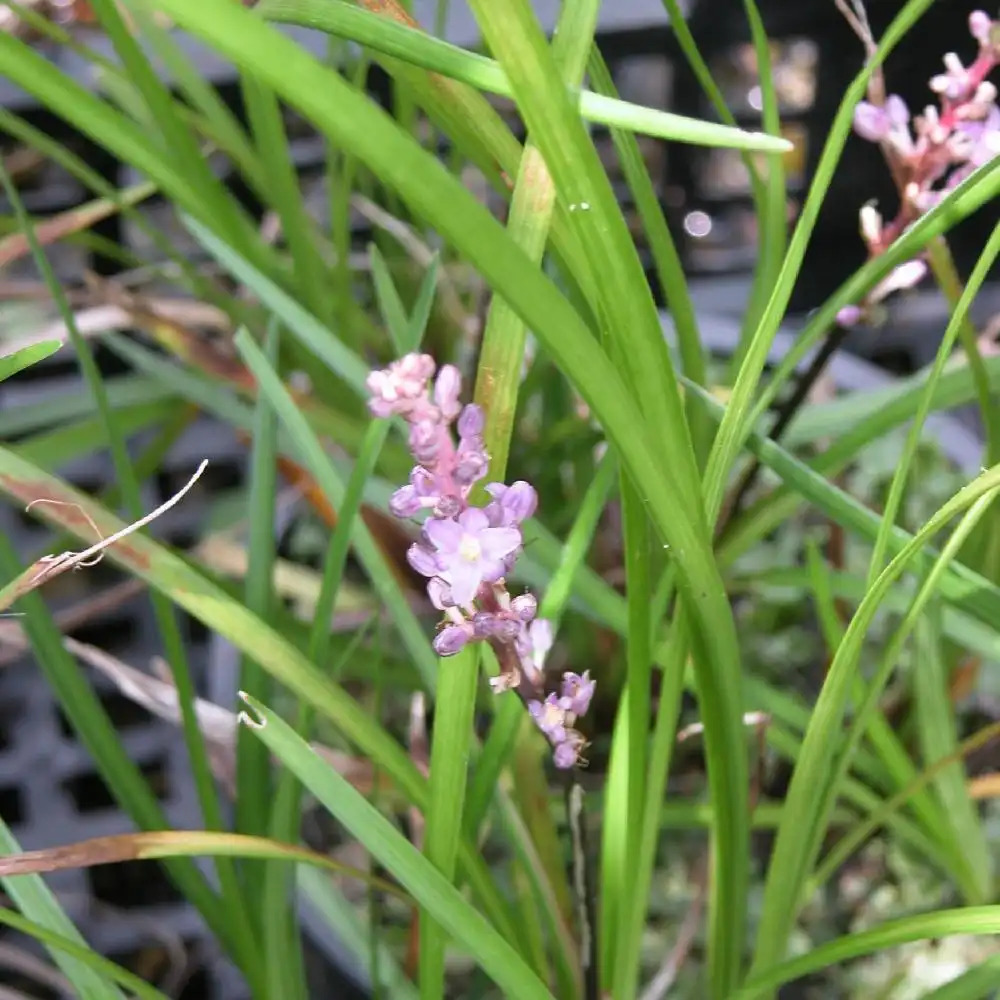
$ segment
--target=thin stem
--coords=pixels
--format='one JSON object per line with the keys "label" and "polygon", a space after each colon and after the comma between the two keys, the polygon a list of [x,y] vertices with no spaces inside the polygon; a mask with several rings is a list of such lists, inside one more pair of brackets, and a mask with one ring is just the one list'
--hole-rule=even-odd
{"label": "thin stem", "polygon": [[584,1000],[600,1000],[600,986],[598,972],[598,952],[596,892],[589,857],[583,789],[576,777],[568,777],[566,787],[566,800],[567,820],[571,838],[573,881],[577,899],[581,961],[584,977]]}
{"label": "thin stem", "polygon": [[[962,347],[966,355],[976,392],[978,405],[986,436],[987,446],[987,466],[1000,462],[1000,423],[995,418],[989,379],[978,344],[975,327],[967,314],[960,323],[958,332]],[[950,311],[954,312],[962,295],[963,285],[947,242],[942,235],[928,243],[927,252],[929,265],[936,281],[949,306]]]}

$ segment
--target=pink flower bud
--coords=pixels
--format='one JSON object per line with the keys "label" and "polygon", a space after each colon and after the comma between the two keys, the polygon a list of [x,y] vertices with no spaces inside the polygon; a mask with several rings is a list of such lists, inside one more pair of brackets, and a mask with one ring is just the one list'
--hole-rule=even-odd
{"label": "pink flower bud", "polygon": [[858,305],[848,305],[839,310],[836,317],[836,322],[841,326],[850,328],[858,324],[861,320],[863,316],[863,311]]}
{"label": "pink flower bud", "polygon": [[524,481],[516,481],[504,493],[500,501],[502,507],[510,523],[519,524],[533,515],[537,506],[537,493],[531,485]]}
{"label": "pink flower bud", "polygon": [[886,97],[885,111],[892,126],[896,128],[903,128],[909,124],[911,115],[908,107],[905,101],[899,95],[891,94]]}
{"label": "pink flower bud", "polygon": [[866,204],[859,211],[859,226],[862,237],[868,244],[877,243],[881,237],[883,225],[883,220],[881,215],[872,204]]}
{"label": "pink flower bud", "polygon": [[440,449],[441,439],[439,425],[429,420],[421,420],[411,426],[409,437],[409,444],[411,452],[418,462],[429,464],[433,463],[437,457]]}
{"label": "pink flower bud", "polygon": [[530,655],[536,670],[541,671],[546,657],[553,644],[554,636],[551,622],[546,619],[535,619],[528,628],[530,645]]}
{"label": "pink flower bud", "polygon": [[992,26],[992,20],[986,12],[981,10],[975,10],[969,16],[968,22],[970,34],[983,45],[987,44]]}
{"label": "pink flower bud", "polygon": [[432,644],[435,651],[442,657],[456,654],[468,643],[471,637],[469,627],[462,625],[448,625],[435,636]]}
{"label": "pink flower bud", "polygon": [[524,594],[512,599],[511,604],[511,609],[520,620],[524,622],[529,622],[533,620],[537,613],[537,599],[531,594]]}
{"label": "pink flower bud", "polygon": [[410,354],[392,363],[387,369],[372,371],[367,378],[366,385],[372,397],[368,405],[376,416],[388,416],[394,413],[405,415],[413,410],[426,397],[427,383],[434,371],[435,363],[429,355]]}
{"label": "pink flower bud", "polygon": [[484,432],[485,421],[482,409],[477,404],[468,404],[462,410],[457,423],[457,430],[461,438],[478,437]]}
{"label": "pink flower bud", "polygon": [[411,471],[410,478],[410,482],[421,497],[430,497],[436,495],[435,481],[433,475],[426,469],[421,466],[415,466]]}
{"label": "pink flower bud", "polygon": [[446,420],[451,421],[458,415],[461,407],[458,399],[461,389],[461,376],[457,368],[452,365],[443,365],[439,372],[434,387],[434,401]]}
{"label": "pink flower bud", "polygon": [[462,454],[454,470],[454,480],[461,486],[470,486],[488,473],[489,463],[487,455],[481,451],[469,451]]}
{"label": "pink flower bud", "polygon": [[444,580],[439,577],[433,577],[428,581],[427,589],[428,596],[433,606],[437,609],[443,611],[456,606],[450,586]]}
{"label": "pink flower bud", "polygon": [[421,499],[412,485],[406,485],[395,491],[389,500],[389,510],[395,516],[401,518],[408,518],[413,516],[422,509]]}
{"label": "pink flower bud", "polygon": [[414,570],[424,576],[435,577],[440,571],[437,557],[432,551],[420,544],[415,543],[407,550],[407,561]]}
{"label": "pink flower bud", "polygon": [[856,133],[862,138],[872,142],[879,142],[886,138],[890,130],[891,124],[888,114],[884,108],[861,100],[855,109],[853,119],[853,127]]}

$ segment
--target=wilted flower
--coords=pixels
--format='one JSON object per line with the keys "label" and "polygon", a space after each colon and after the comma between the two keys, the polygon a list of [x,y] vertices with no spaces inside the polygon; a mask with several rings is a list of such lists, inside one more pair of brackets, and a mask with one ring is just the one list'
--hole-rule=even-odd
{"label": "wilted flower", "polygon": [[585,749],[586,743],[582,735],[577,730],[567,730],[566,739],[554,748],[553,759],[556,767],[565,770],[571,769],[581,763],[581,753]]}
{"label": "wilted flower", "polygon": [[472,631],[466,624],[458,625],[452,624],[446,626],[438,632],[433,641],[433,647],[439,656],[449,656],[458,653],[473,638]]}
{"label": "wilted flower", "polygon": [[559,701],[560,705],[568,712],[575,716],[581,716],[586,714],[595,689],[595,683],[589,676],[589,671],[581,675],[571,672],[566,672],[563,676],[562,692]]}
{"label": "wilted flower", "polygon": [[530,622],[535,618],[537,611],[537,601],[532,594],[524,594],[514,598],[511,602],[511,609],[518,618],[524,622]]}
{"label": "wilted flower", "polygon": [[537,700],[529,702],[528,709],[538,728],[555,744],[564,742],[566,737],[567,711],[559,704],[559,698],[554,694],[549,694],[543,702]]}

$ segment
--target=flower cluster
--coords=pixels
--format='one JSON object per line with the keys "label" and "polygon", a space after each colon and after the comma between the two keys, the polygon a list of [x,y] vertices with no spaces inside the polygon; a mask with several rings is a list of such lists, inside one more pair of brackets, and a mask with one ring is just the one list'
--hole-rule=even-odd
{"label": "flower cluster", "polygon": [[[860,137],[880,144],[900,194],[900,207],[896,218],[886,223],[873,205],[866,205],[860,212],[860,231],[872,257],[882,254],[904,230],[979,167],[1000,153],[1000,108],[996,105],[997,89],[987,78],[1000,61],[1000,24],[982,11],[974,11],[969,18],[969,30],[980,47],[976,58],[967,68],[954,52],[944,56],[945,72],[930,78],[930,89],[938,96],[939,108],[929,104],[922,114],[913,118],[903,98],[890,94],[882,103],[860,102],[854,112],[854,129]],[[909,261],[888,276],[869,296],[866,304],[873,305],[894,291],[915,286],[927,272],[922,260]],[[849,325],[861,318],[863,310],[853,306],[843,310],[839,321]]]}
{"label": "flower cluster", "polygon": [[444,364],[438,372],[431,356],[410,353],[383,370],[373,371],[367,379],[370,411],[378,417],[400,416],[409,424],[409,448],[416,462],[407,484],[393,493],[389,508],[396,517],[409,518],[426,511],[420,538],[406,554],[412,568],[428,579],[427,594],[445,618],[432,643],[439,656],[452,656],[471,642],[486,641],[494,648],[502,672],[490,681],[495,692],[514,690],[525,703],[534,722],[552,745],[555,765],[566,770],[578,764],[587,742],[574,724],[587,711],[595,686],[588,674],[564,673],[558,691],[547,691],[543,662],[552,644],[551,623],[537,617],[537,602],[530,593],[511,597],[504,582],[524,545],[520,525],[534,514],[538,497],[529,482],[489,483],[484,488],[490,500],[481,507],[468,502],[473,486],[487,475],[489,463],[482,436],[485,419],[479,406],[460,404],[461,377],[456,367]]}

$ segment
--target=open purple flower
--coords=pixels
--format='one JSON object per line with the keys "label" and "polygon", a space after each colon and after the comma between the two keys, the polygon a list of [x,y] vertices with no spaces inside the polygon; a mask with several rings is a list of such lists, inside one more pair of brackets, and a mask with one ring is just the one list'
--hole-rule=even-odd
{"label": "open purple flower", "polygon": [[504,559],[518,549],[522,541],[520,533],[516,528],[502,527],[490,527],[486,514],[478,508],[468,508],[454,520],[429,519],[424,526],[425,535],[436,550],[438,575],[450,585],[453,597],[457,604],[463,605],[471,602],[482,584],[496,582],[504,575]]}

